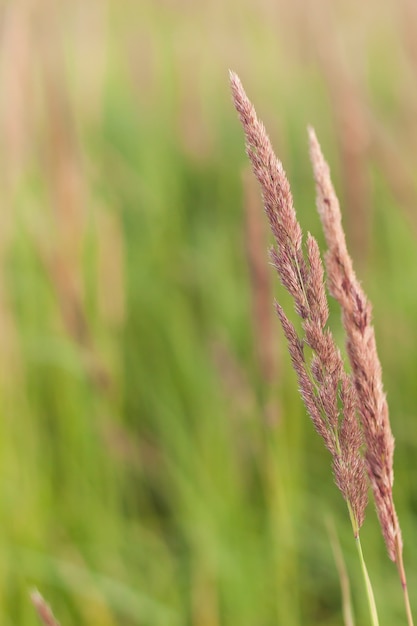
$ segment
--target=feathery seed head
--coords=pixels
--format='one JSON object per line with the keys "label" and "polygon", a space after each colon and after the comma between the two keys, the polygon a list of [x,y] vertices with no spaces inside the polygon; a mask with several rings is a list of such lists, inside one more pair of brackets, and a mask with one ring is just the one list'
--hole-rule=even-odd
{"label": "feathery seed head", "polygon": [[[293,367],[297,375],[300,393],[314,426],[333,458],[333,469],[336,483],[345,498],[354,517],[355,535],[363,522],[367,499],[367,484],[365,476],[364,462],[361,452],[362,438],[355,414],[355,395],[351,379],[344,371],[342,359],[331,333],[326,327],[328,316],[328,306],[324,283],[324,271],[317,243],[312,236],[308,234],[305,257],[302,248],[302,231],[296,217],[289,183],[281,163],[276,157],[264,127],[258,119],[254,108],[249,100],[237,75],[231,72],[230,77],[234,103],[245,133],[247,153],[252,164],[253,171],[261,187],[265,209],[276,244],[270,253],[273,264],[283,285],[293,298],[296,311],[302,321],[303,338],[299,337],[297,331],[277,302],[275,307],[287,340]],[[303,347],[305,343],[314,351],[311,363],[306,362]]]}
{"label": "feathery seed head", "polygon": [[373,492],[377,511],[382,531],[390,558],[395,561],[397,557],[397,550],[402,545],[400,528],[393,501],[393,463],[394,441],[389,421],[388,408],[385,394],[383,390],[381,365],[377,353],[371,306],[354,272],[352,261],[348,253],[341,218],[339,203],[331,181],[329,167],[324,158],[314,131],[309,128],[310,152],[316,186],[318,212],[321,219],[328,249],[326,260],[329,291],[340,304],[346,337],[347,352],[351,366],[361,424],[366,445],[365,453],[367,472]]}

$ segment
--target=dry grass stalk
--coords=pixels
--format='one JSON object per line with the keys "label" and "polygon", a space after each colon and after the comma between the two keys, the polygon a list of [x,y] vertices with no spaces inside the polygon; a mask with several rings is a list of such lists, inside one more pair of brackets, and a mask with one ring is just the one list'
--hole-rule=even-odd
{"label": "dry grass stalk", "polygon": [[58,621],[55,618],[53,614],[51,609],[41,594],[35,589],[31,594],[31,600],[37,612],[40,619],[45,626],[60,626]]}
{"label": "dry grass stalk", "polygon": [[[286,316],[280,305],[275,306],[288,342],[293,366],[297,374],[301,395],[314,425],[332,456],[335,481],[347,503],[351,517],[353,530],[356,538],[363,522],[367,499],[367,484],[363,459],[361,454],[362,436],[356,417],[355,394],[351,378],[344,370],[341,356],[330,331],[326,328],[328,317],[328,308],[324,284],[323,269],[317,242],[312,236],[308,235],[306,256],[303,252],[301,229],[296,217],[290,187],[281,163],[275,155],[263,124],[258,120],[254,108],[248,99],[238,77],[231,72],[231,84],[234,102],[245,132],[247,151],[255,175],[261,185],[265,210],[277,245],[271,252],[272,261],[284,286],[294,299],[296,311],[302,320],[303,338],[299,337],[295,328]],[[310,364],[306,361],[303,345],[309,346],[314,354]]]}
{"label": "dry grass stalk", "polygon": [[352,369],[358,402],[358,408],[366,443],[366,454],[367,470],[375,499],[377,511],[390,558],[395,561],[397,543],[401,544],[401,534],[392,498],[394,438],[390,429],[387,400],[383,389],[381,366],[378,358],[374,331],[371,321],[371,306],[364,293],[354,272],[351,259],[347,250],[344,232],[342,227],[339,203],[332,185],[328,166],[324,159],[314,131],[309,128],[311,158],[316,183],[318,211],[322,222],[328,249],[326,260],[329,291],[341,306],[343,322],[347,339],[347,350]]}
{"label": "dry grass stalk", "polygon": [[[323,270],[317,243],[309,234],[307,240],[307,253],[303,253],[301,228],[296,218],[289,184],[280,162],[275,155],[263,124],[258,120],[253,106],[248,99],[237,76],[231,72],[231,84],[234,102],[245,132],[247,152],[255,175],[262,188],[264,206],[277,244],[270,254],[282,283],[294,299],[296,311],[302,320],[303,338],[299,336],[280,305],[275,306],[288,342],[293,366],[297,374],[302,397],[315,427],[332,455],[336,482],[348,505],[367,591],[372,623],[376,626],[378,621],[375,603],[359,540],[359,529],[363,521],[367,498],[366,491],[365,466],[372,488],[380,524],[390,558],[396,562],[403,588],[408,624],[413,625],[402,554],[403,550],[400,528],[393,501],[393,463],[394,439],[390,427],[386,397],[383,389],[381,365],[377,354],[374,330],[371,321],[371,307],[356,277],[346,245],[339,204],[330,177],[330,173],[313,130],[309,130],[310,150],[317,190],[317,204],[329,250],[326,256],[329,291],[340,303],[347,340],[347,350],[352,370],[351,376],[345,372],[342,359],[327,325],[328,309],[324,285]],[[308,345],[314,354],[311,363],[306,362],[303,345]],[[361,454],[362,436],[365,442],[365,456]],[[360,424],[355,417],[358,411]]]}
{"label": "dry grass stalk", "polygon": [[405,595],[408,620],[412,623],[407,590],[406,576],[403,564],[403,547],[400,527],[393,500],[393,466],[394,438],[390,427],[388,407],[382,383],[382,371],[377,352],[374,329],[372,325],[371,306],[356,277],[346,245],[338,200],[331,181],[329,168],[323,156],[314,131],[309,129],[311,159],[313,166],[317,195],[317,207],[321,219],[328,248],[326,260],[329,290],[341,306],[343,323],[346,335],[347,350],[354,380],[360,418],[366,444],[365,456],[367,471],[373,492],[378,516],[389,556],[397,565]]}

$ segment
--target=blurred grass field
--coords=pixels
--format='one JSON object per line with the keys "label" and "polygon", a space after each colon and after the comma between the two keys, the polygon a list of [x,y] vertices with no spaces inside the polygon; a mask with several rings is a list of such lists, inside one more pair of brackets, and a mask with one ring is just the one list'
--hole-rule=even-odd
{"label": "blurred grass field", "polygon": [[[228,67],[237,71],[267,128],[290,179],[300,222],[322,242],[308,157],[306,124],[313,123],[332,168],[355,265],[374,306],[374,317],[396,443],[395,496],[403,531],[411,600],[417,612],[416,476],[417,338],[417,121],[417,12],[411,0],[380,3],[252,0],[199,2],[179,0],[103,1],[15,0],[1,3],[0,112],[0,548],[0,621],[3,626],[37,624],[27,593],[35,585],[49,599],[62,626],[182,626],[334,626],[342,623],[339,582],[326,523],[330,516],[336,525],[351,579],[358,625],[369,623],[346,508],[332,481],[329,458],[304,412],[283,337],[272,312],[273,297],[292,308],[267,262],[268,239],[256,188],[248,175],[243,138],[228,92]],[[363,544],[383,625],[404,623],[401,592],[370,505],[363,532]],[[342,340],[338,309],[334,305],[331,324]]]}

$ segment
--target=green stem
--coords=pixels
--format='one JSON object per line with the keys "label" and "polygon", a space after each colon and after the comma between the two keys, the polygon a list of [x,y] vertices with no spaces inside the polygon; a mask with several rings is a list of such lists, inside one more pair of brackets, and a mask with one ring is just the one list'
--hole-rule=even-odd
{"label": "green stem", "polygon": [[349,501],[347,500],[347,504],[352,527],[361,567],[361,569],[365,585],[372,626],[379,626],[379,622],[375,600],[373,591],[363,554],[359,534],[359,528],[355,514]]}
{"label": "green stem", "polygon": [[327,517],[326,520],[330,541],[339,577],[341,590],[342,606],[343,620],[345,626],[355,626],[355,622],[353,614],[352,602],[349,579],[342,551],[335,526],[334,521],[331,517]]}
{"label": "green stem", "polygon": [[379,622],[378,618],[376,605],[372,587],[367,569],[364,558],[360,540],[358,533],[355,537],[355,541],[357,548],[363,576],[365,584],[366,589],[371,620],[372,626],[379,626]]}

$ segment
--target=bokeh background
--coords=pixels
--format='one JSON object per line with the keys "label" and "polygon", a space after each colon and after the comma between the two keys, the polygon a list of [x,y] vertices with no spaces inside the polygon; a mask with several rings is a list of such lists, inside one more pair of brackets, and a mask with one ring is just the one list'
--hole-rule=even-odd
{"label": "bokeh background", "polygon": [[[417,177],[417,10],[413,1],[218,0],[2,0],[0,14],[0,616],[2,626],[38,624],[27,594],[34,585],[48,598],[63,626],[290,626],[337,625],[342,623],[339,577],[332,551],[335,529],[348,567],[358,625],[369,620],[346,508],[332,480],[329,457],[306,416],[272,303],[276,296],[291,313],[292,306],[272,272],[266,251],[270,242],[257,188],[248,170],[241,131],[228,90],[228,68],[237,71],[267,128],[290,179],[301,224],[323,242],[315,209],[314,188],[308,159],[306,124],[314,124],[331,167],[343,209],[348,240],[358,273],[374,305],[375,324],[396,441],[395,496],[403,530],[411,599],[417,613],[417,420]],[[404,624],[401,592],[394,565],[389,561],[371,504],[363,531],[363,544],[383,624]],[[339,312],[333,305],[331,323],[336,336],[342,341]]]}

